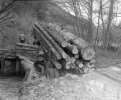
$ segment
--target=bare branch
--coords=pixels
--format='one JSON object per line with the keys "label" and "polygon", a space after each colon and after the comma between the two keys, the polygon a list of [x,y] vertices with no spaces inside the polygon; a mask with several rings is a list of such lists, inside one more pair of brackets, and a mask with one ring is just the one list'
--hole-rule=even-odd
{"label": "bare branch", "polygon": [[2,17],[0,17],[0,19],[2,19],[8,16],[12,11],[11,9],[9,12]]}
{"label": "bare branch", "polygon": [[121,29],[121,27],[118,26],[113,23],[112,24],[113,26],[119,29]]}
{"label": "bare branch", "polygon": [[4,19],[1,21],[0,22],[1,23],[7,20],[14,18],[14,16],[11,16],[11,17]]}
{"label": "bare branch", "polygon": [[13,0],[12,2],[7,5],[3,7],[4,8],[0,10],[0,14],[2,14],[3,13],[11,7],[12,7],[14,3],[16,0]]}

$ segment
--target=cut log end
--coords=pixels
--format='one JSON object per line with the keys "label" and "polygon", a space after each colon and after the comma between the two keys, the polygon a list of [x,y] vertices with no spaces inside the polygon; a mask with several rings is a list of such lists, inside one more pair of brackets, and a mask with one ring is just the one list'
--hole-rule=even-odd
{"label": "cut log end", "polygon": [[75,63],[71,63],[70,66],[72,68],[76,68],[77,67]]}
{"label": "cut log end", "polygon": [[65,68],[68,69],[72,68],[71,67],[70,64],[71,66],[71,62],[68,61],[66,64]]}
{"label": "cut log end", "polygon": [[78,54],[79,51],[78,50],[75,46],[72,50],[73,55],[74,54]]}
{"label": "cut log end", "polygon": [[67,47],[68,43],[66,42],[62,42],[61,46],[64,48]]}
{"label": "cut log end", "polygon": [[73,63],[77,60],[73,57],[71,58],[70,59],[71,63]]}
{"label": "cut log end", "polygon": [[81,68],[83,67],[83,63],[81,61],[77,60],[75,62],[78,67]]}
{"label": "cut log end", "polygon": [[74,55],[75,58],[79,58],[79,54],[75,54],[77,55]]}
{"label": "cut log end", "polygon": [[88,73],[89,72],[89,68],[84,68],[84,73]]}
{"label": "cut log end", "polygon": [[79,63],[78,67],[81,68],[83,67],[83,64],[81,63]]}
{"label": "cut log end", "polygon": [[94,50],[90,48],[87,48],[82,51],[82,56],[84,60],[92,60],[90,59],[94,58],[95,54]]}

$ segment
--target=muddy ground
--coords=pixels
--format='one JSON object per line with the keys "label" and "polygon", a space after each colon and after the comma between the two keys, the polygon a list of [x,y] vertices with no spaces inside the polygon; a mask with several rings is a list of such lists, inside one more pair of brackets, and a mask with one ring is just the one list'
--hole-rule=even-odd
{"label": "muddy ground", "polygon": [[[24,83],[22,82],[22,78],[20,77],[0,77],[0,100],[104,100],[104,99],[94,96],[91,95],[87,89],[85,84],[85,74],[84,76],[80,76],[69,74],[67,74],[67,75],[58,79],[50,80],[49,80],[44,77],[41,78],[35,85]],[[98,52],[98,53],[96,56],[97,60],[96,67],[97,69],[101,68],[105,68],[111,65],[115,65],[117,63],[121,63],[121,58],[120,54],[112,53],[107,52],[107,53],[102,52]],[[114,100],[112,99],[105,99],[108,100]],[[88,75],[88,74],[86,75],[87,77]],[[114,99],[117,100],[119,99]]]}

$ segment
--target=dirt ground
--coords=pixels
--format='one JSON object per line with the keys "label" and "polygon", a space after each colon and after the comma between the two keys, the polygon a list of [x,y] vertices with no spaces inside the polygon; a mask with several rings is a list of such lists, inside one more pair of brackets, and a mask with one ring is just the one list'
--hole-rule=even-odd
{"label": "dirt ground", "polygon": [[[85,79],[87,79],[83,77],[88,77],[88,74],[83,76],[79,76],[70,74],[67,74],[67,75],[58,79],[50,80],[46,79],[45,77],[41,78],[41,80],[34,85],[31,85],[22,83],[21,78],[15,77],[0,77],[0,100],[121,100],[119,99],[105,99],[100,96],[92,96],[87,88]],[[111,65],[114,65],[118,63],[121,63],[121,56],[120,56],[117,54],[111,53],[107,53],[99,52],[96,56],[97,60],[96,67],[97,69],[101,68],[105,68]],[[90,77],[90,74],[89,75]]]}

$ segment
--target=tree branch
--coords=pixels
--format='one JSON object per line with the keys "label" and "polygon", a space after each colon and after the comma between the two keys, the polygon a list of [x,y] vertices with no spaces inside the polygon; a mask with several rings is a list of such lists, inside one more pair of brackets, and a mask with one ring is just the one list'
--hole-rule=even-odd
{"label": "tree branch", "polygon": [[121,27],[117,26],[116,25],[112,23],[113,26],[119,29],[121,29]]}
{"label": "tree branch", "polygon": [[2,17],[0,17],[0,19],[2,19],[8,16],[12,11],[12,10],[7,13],[7,14]]}
{"label": "tree branch", "polygon": [[14,18],[14,16],[11,16],[11,17],[4,19],[1,21],[0,22],[1,23],[7,20]]}
{"label": "tree branch", "polygon": [[0,14],[4,13],[6,10],[7,10],[13,5],[16,0],[13,0],[12,2],[5,6],[0,10]]}

